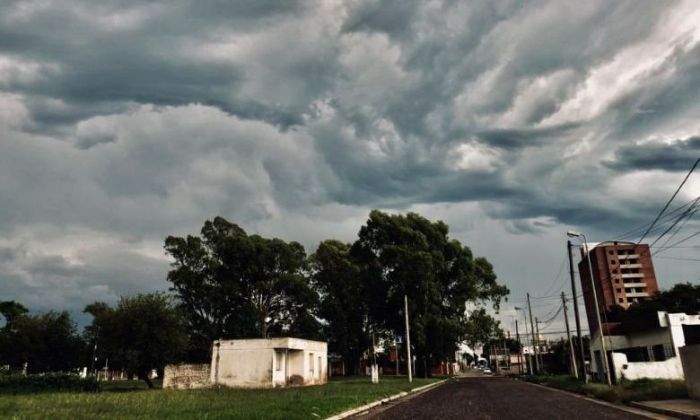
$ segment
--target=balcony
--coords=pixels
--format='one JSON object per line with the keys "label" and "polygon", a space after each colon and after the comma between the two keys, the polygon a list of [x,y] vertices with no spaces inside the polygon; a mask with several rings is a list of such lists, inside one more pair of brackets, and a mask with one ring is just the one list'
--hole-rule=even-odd
{"label": "balcony", "polygon": [[645,274],[641,273],[624,273],[620,275],[623,279],[632,278],[643,278]]}
{"label": "balcony", "polygon": [[630,282],[628,283],[624,283],[624,287],[627,288],[637,288],[641,287],[644,288],[648,285],[644,282]]}
{"label": "balcony", "polygon": [[649,294],[646,292],[631,292],[629,293],[625,293],[625,295],[629,300],[629,298],[642,297],[649,297]]}
{"label": "balcony", "polygon": [[620,268],[626,268],[630,269],[635,268],[641,268],[642,266],[643,265],[636,263],[638,264],[620,264]]}

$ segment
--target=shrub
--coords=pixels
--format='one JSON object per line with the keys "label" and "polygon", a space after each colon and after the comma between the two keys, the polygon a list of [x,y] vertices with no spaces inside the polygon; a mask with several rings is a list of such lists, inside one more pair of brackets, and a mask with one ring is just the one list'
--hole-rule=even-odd
{"label": "shrub", "polygon": [[49,374],[23,375],[4,375],[0,376],[0,394],[10,394],[33,393],[49,391],[96,392],[100,391],[100,386],[97,380],[93,377],[83,378],[73,374],[57,373],[47,373]]}

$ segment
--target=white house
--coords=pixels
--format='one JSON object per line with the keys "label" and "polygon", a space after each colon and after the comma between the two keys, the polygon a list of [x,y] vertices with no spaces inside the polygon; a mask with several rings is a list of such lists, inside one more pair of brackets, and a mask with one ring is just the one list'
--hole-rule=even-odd
{"label": "white house", "polygon": [[[683,313],[669,313],[661,311],[656,313],[656,318],[644,323],[643,328],[637,325],[632,328],[622,324],[622,334],[605,336],[605,342],[609,355],[610,368],[614,379],[619,380],[624,377],[631,380],[643,378],[684,379],[684,375],[678,349],[686,345],[686,334],[696,334],[700,329],[700,315],[690,315]],[[602,363],[599,330],[591,337],[590,346],[592,356],[591,371],[597,373],[602,372]]]}
{"label": "white house", "polygon": [[270,338],[263,339],[219,340],[214,342],[210,372],[212,384],[234,387],[282,387],[290,385],[306,385],[325,384],[327,380],[327,343],[296,338]]}

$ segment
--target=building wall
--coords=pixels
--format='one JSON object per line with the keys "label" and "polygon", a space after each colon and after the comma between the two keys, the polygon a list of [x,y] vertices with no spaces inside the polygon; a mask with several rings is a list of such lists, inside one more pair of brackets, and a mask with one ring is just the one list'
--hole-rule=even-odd
{"label": "building wall", "polygon": [[610,367],[618,380],[622,378],[633,380],[644,378],[673,379],[680,380],[684,378],[680,357],[673,357],[665,361],[643,362],[628,362],[626,354],[612,352],[612,358],[613,366]]}
{"label": "building wall", "polygon": [[686,384],[690,398],[700,400],[700,345],[684,346],[680,349],[680,353]]}
{"label": "building wall", "polygon": [[166,366],[164,371],[163,386],[164,389],[194,389],[207,387],[211,385],[210,376],[210,365],[204,364],[181,364],[177,365],[170,365]]}
{"label": "building wall", "polygon": [[310,385],[327,383],[327,343],[291,338],[224,340],[214,342],[211,369],[211,383],[234,387],[268,387],[292,385]]}
{"label": "building wall", "polygon": [[[602,322],[604,322],[603,313],[609,307],[617,305],[626,308],[631,304],[654,295],[659,290],[649,248],[646,244],[612,243],[594,244],[590,250],[594,281],[599,302]],[[596,309],[586,256],[582,254],[582,258],[578,265],[587,318],[591,331],[597,330],[597,323],[595,313]],[[606,333],[612,325],[604,326]]]}

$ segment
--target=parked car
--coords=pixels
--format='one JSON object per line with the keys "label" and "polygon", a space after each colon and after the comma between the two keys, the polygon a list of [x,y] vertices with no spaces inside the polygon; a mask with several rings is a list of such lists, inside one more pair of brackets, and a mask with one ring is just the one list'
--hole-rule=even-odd
{"label": "parked car", "polygon": [[492,375],[492,370],[491,372],[490,368],[484,368],[482,372],[484,373],[482,374],[488,375]]}

